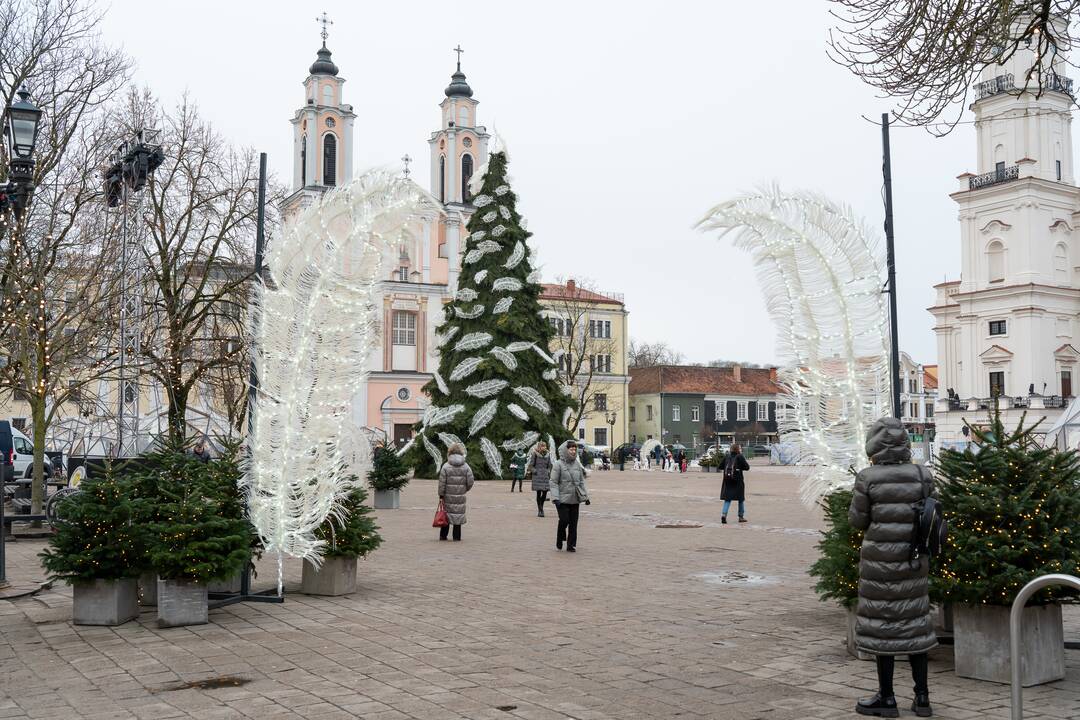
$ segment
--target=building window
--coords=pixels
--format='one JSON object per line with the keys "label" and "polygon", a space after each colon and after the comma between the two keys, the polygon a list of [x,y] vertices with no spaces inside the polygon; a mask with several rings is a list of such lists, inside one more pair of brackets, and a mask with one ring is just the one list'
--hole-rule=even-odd
{"label": "building window", "polygon": [[1061,370],[1061,395],[1064,399],[1073,396],[1071,384],[1071,370]]}
{"label": "building window", "polygon": [[578,431],[578,438],[581,442],[585,440],[585,432],[586,432],[585,428],[579,428]]}
{"label": "building window", "polygon": [[560,370],[569,376],[572,372],[572,354],[568,352],[561,355],[559,359]]}
{"label": "building window", "polygon": [[403,266],[397,269],[395,276],[395,279],[400,282],[407,282],[409,270],[407,266]]}
{"label": "building window", "polygon": [[648,405],[646,406],[647,416],[647,421],[652,421],[653,419],[653,407],[652,405]]}
{"label": "building window", "polygon": [[629,406],[629,422],[636,422],[636,406]]}
{"label": "building window", "polygon": [[593,372],[604,373],[611,373],[611,355],[590,355],[590,368]]}
{"label": "building window", "polygon": [[672,422],[679,422],[681,419],[681,407],[678,405],[672,405]]}
{"label": "building window", "polygon": [[908,392],[911,394],[917,394],[917,381],[912,378],[908,378]]}
{"label": "building window", "polygon": [[599,321],[591,320],[589,322],[589,337],[593,338],[597,337],[596,332],[596,327]]}
{"label": "building window", "polygon": [[990,393],[991,397],[997,397],[1004,394],[1004,372],[1002,371],[989,372],[989,377]]}
{"label": "building window", "polygon": [[1062,164],[1060,160],[1056,160],[1056,178],[1059,183],[1062,179]]}
{"label": "building window", "polygon": [[594,396],[594,409],[598,411],[603,411],[607,410],[607,395],[599,393]]}
{"label": "building window", "polygon": [[306,135],[303,135],[301,139],[300,159],[301,175],[301,187],[305,187],[307,185],[306,178],[306,161],[307,139]]}
{"label": "building window", "polygon": [[691,408],[691,422],[700,422],[700,407],[694,404]]}
{"label": "building window", "polygon": [[611,338],[611,321],[604,321],[604,333],[603,337],[609,339]]}
{"label": "building window", "polygon": [[761,401],[755,402],[755,421],[765,421],[768,419],[767,414],[767,405]]}
{"label": "building window", "polygon": [[929,419],[934,417],[934,405],[931,403],[927,403],[925,407],[925,417]]}
{"label": "building window", "polygon": [[440,156],[439,165],[439,198],[440,202],[446,202],[445,193],[446,176],[445,167],[445,156]]}
{"label": "building window", "polygon": [[336,186],[336,176],[337,141],[335,135],[331,134],[327,134],[324,138],[324,148],[323,167],[324,173],[323,184],[327,186]]}
{"label": "building window", "polygon": [[993,282],[1003,281],[1005,276],[1005,271],[1004,267],[1005,259],[1005,249],[1003,243],[996,240],[991,242],[987,249],[987,259],[988,281]]}
{"label": "building window", "polygon": [[473,173],[473,157],[469,154],[462,155],[461,166],[461,171],[462,175],[461,179],[462,187],[461,194],[463,202],[468,202],[471,196],[469,190],[469,182]]}
{"label": "building window", "polygon": [[999,177],[1003,175],[1005,170],[1005,161],[999,161],[995,163],[995,172]]}
{"label": "building window", "polygon": [[411,312],[401,311],[394,311],[392,320],[393,320],[392,344],[397,345],[416,346],[416,314]]}
{"label": "building window", "polygon": [[1068,268],[1068,255],[1067,248],[1062,242],[1055,246],[1053,262],[1054,274],[1054,283],[1061,285],[1068,284],[1068,279],[1069,275]]}
{"label": "building window", "polygon": [[328,84],[323,86],[323,106],[333,106],[333,86]]}
{"label": "building window", "polygon": [[919,418],[919,403],[911,402],[909,405],[909,409],[910,417],[915,418]]}
{"label": "building window", "polygon": [[994,336],[1005,335],[1007,327],[1006,320],[993,320],[989,322],[989,335]]}
{"label": "building window", "polygon": [[605,447],[608,445],[608,428],[604,427],[594,428],[594,445]]}
{"label": "building window", "polygon": [[748,405],[747,401],[737,401],[737,421],[747,421],[748,417]]}
{"label": "building window", "polygon": [[716,404],[717,410],[718,418],[722,423],[727,421],[727,401],[718,401]]}

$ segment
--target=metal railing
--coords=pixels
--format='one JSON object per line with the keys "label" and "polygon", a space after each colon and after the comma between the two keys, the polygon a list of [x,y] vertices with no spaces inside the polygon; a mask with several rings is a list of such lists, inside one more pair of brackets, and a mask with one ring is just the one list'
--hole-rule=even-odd
{"label": "metal railing", "polygon": [[1018,179],[1019,175],[1019,165],[1014,165],[1002,169],[998,169],[979,175],[969,178],[969,189],[974,190]]}
{"label": "metal railing", "polygon": [[1056,91],[1072,96],[1073,92],[1073,79],[1054,73],[1049,73],[1043,77],[1042,89],[1045,91]]}
{"label": "metal railing", "polygon": [[1011,720],[1022,720],[1023,715],[1022,704],[1023,685],[1020,636],[1023,628],[1023,611],[1029,598],[1043,588],[1062,585],[1080,590],[1080,578],[1063,574],[1048,574],[1036,578],[1023,587],[1013,602],[1010,613],[1011,709]]}
{"label": "metal railing", "polygon": [[974,86],[976,98],[978,100],[998,94],[1004,93],[1016,90],[1014,82],[1014,76],[1011,74],[1004,74],[996,77],[990,80],[978,83]]}

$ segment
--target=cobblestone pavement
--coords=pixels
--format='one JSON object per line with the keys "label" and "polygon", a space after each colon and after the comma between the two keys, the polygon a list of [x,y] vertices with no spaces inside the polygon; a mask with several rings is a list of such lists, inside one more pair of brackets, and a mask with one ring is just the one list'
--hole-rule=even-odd
{"label": "cobblestone pavement", "polygon": [[[400,510],[378,512],[386,544],[360,567],[358,593],[343,598],[318,598],[289,593],[284,604],[241,604],[212,611],[210,625],[158,630],[152,610],[119,628],[75,627],[70,622],[70,591],[61,586],[32,598],[0,602],[0,718],[267,718],[470,719],[737,718],[744,720],[853,717],[853,703],[875,687],[873,664],[849,658],[844,651],[845,614],[817,600],[805,571],[812,559],[820,518],[798,503],[792,471],[757,465],[749,475],[748,524],[720,526],[717,474],[595,473],[591,479],[593,506],[583,509],[578,554],[554,551],[555,513],[537,519],[532,493],[509,494],[507,483],[479,483],[471,494],[463,542],[438,542],[432,527],[434,483],[415,480],[404,493]],[[958,679],[952,671],[952,648],[942,646],[931,653],[931,691],[938,718],[1008,718],[1008,686]],[[1080,651],[1067,651],[1068,679],[1025,692],[1027,718],[1080,718]],[[8,565],[19,578],[41,577],[34,558],[43,541],[9,543]],[[269,588],[275,580],[272,558],[261,563],[258,585]],[[902,702],[911,700],[905,664],[899,663],[897,685]],[[288,561],[286,590],[299,585],[299,563]],[[1067,636],[1080,637],[1080,619],[1068,609]],[[236,678],[220,687],[181,687],[221,677]]]}

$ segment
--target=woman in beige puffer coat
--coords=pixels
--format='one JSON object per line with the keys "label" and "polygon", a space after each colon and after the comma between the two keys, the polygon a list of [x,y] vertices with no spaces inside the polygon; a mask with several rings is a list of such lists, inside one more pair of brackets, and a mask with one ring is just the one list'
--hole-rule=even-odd
{"label": "woman in beige puffer coat", "polygon": [[438,495],[443,502],[451,525],[440,527],[440,540],[446,541],[452,525],[454,541],[461,541],[461,527],[466,521],[466,494],[474,485],[474,475],[472,469],[465,461],[465,451],[461,445],[455,443],[448,448],[448,460],[442,467],[439,474]]}
{"label": "woman in beige puffer coat", "polygon": [[928,666],[927,651],[938,645],[929,611],[927,556],[912,558],[912,547],[916,503],[933,493],[932,477],[925,467],[911,463],[910,437],[899,419],[888,416],[877,421],[867,433],[866,452],[872,464],[857,474],[849,515],[850,525],[865,532],[860,555],[858,597],[856,612],[855,637],[857,648],[876,656],[879,693],[872,698],[858,701],[856,708],[858,714],[882,717],[899,717],[892,685],[895,655],[908,655],[915,685],[912,709],[920,718],[932,716],[927,684]]}

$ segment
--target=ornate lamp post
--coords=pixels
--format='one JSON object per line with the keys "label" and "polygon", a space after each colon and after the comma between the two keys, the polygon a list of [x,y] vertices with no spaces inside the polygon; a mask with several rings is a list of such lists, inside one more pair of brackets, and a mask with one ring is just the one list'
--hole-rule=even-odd
{"label": "ornate lamp post", "polygon": [[34,165],[33,157],[41,118],[43,112],[29,100],[29,93],[23,88],[18,91],[18,100],[12,102],[7,109],[4,129],[9,159],[9,173],[7,185],[0,186],[0,210],[6,210],[9,205],[15,213],[16,219],[20,218],[34,189],[32,184]]}

